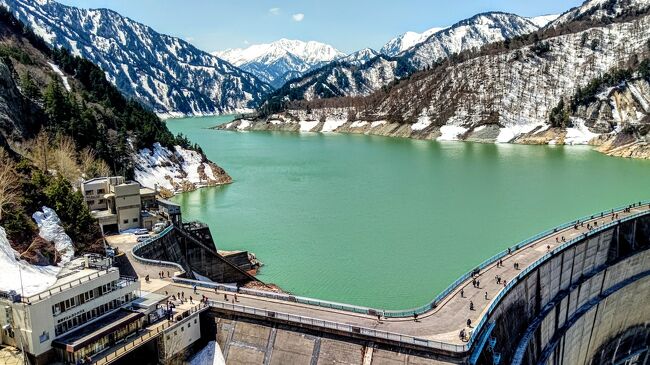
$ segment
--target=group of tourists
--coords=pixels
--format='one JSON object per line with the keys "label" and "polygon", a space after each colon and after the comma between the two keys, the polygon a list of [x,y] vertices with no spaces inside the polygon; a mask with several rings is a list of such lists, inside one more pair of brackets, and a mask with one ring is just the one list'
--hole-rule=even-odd
{"label": "group of tourists", "polygon": [[499,260],[497,263],[497,267],[503,267],[503,261],[504,260],[500,259]]}
{"label": "group of tourists", "polygon": [[513,266],[515,270],[519,270],[519,264],[518,262],[514,262],[513,265]]}
{"label": "group of tourists", "polygon": [[[164,271],[160,271],[158,274],[160,279],[164,279],[165,278],[165,274]],[[167,271],[167,277],[170,278],[171,276],[170,277],[170,273],[171,272]]]}
{"label": "group of tourists", "polygon": [[480,281],[475,278],[472,281],[472,283],[475,289],[476,288],[480,288]]}

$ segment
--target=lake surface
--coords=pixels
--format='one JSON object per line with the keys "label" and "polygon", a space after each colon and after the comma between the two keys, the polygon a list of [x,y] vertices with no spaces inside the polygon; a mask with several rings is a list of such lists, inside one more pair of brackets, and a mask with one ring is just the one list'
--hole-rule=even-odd
{"label": "lake surface", "polygon": [[295,294],[348,303],[392,309],[402,309],[426,303],[463,273],[499,251],[541,231],[567,221],[602,210],[649,198],[650,162],[607,157],[586,147],[553,147],[422,141],[361,135],[248,132],[241,133],[206,129],[230,120],[228,116],[169,120],[166,125],[175,133],[181,132],[203,148],[208,157],[227,170],[234,180],[232,185],[204,189],[176,196],[174,200],[182,204],[184,219],[198,219],[209,224],[219,249],[240,249],[252,251],[265,265],[258,276],[261,280],[276,284]]}

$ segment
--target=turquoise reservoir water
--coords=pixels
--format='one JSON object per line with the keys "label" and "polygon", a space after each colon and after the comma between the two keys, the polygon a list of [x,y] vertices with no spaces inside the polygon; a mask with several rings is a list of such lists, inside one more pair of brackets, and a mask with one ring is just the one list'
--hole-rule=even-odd
{"label": "turquoise reservoir water", "polygon": [[357,135],[248,132],[242,133],[211,130],[206,128],[228,121],[231,117],[208,117],[170,120],[167,125],[174,133],[181,132],[200,145],[208,156],[233,175],[234,183],[228,186],[202,189],[174,197],[182,206],[185,219],[198,219],[209,223],[219,249],[244,249],[254,252],[265,264],[258,276],[262,281],[275,283],[295,294],[361,305],[397,309],[424,304],[464,272],[506,247],[553,226],[578,217],[631,202],[649,198],[650,162],[607,157],[586,147],[552,147],[421,141]]}

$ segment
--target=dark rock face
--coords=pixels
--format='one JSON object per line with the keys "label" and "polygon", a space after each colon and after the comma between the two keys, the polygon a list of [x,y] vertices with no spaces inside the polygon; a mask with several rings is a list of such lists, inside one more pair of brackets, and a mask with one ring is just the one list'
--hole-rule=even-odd
{"label": "dark rock face", "polygon": [[0,4],[4,4],[18,19],[29,25],[52,46],[65,48],[93,62],[104,70],[108,79],[124,94],[138,99],[159,113],[202,114],[229,112],[239,108],[255,108],[265,93],[271,90],[270,86],[248,73],[177,38],[161,34],[146,26],[106,9],[88,10],[65,6],[52,1],[12,0],[1,0]]}
{"label": "dark rock face", "polygon": [[37,131],[38,125],[37,121],[39,114],[36,107],[30,101],[23,97],[14,81],[10,67],[0,59],[0,147],[7,147],[7,141],[21,140],[33,136]]}

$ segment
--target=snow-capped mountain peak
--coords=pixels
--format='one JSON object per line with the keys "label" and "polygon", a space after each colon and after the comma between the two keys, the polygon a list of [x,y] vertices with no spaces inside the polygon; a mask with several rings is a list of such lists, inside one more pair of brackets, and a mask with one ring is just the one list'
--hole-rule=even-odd
{"label": "snow-capped mountain peak", "polygon": [[362,65],[379,55],[379,53],[374,50],[370,48],[365,48],[358,51],[352,53],[338,60],[342,62],[358,66]]}
{"label": "snow-capped mountain peak", "polygon": [[421,33],[414,32],[412,31],[408,31],[394,38],[389,41],[381,48],[380,52],[385,55],[390,56],[394,56],[424,41],[429,37],[434,34],[444,29],[439,27],[435,27],[427,30]]}
{"label": "snow-capped mountain peak", "polygon": [[287,80],[301,75],[313,69],[346,55],[330,45],[314,41],[289,40],[284,38],[270,43],[252,45],[243,49],[230,49],[211,53],[255,75],[274,86],[279,87]]}

